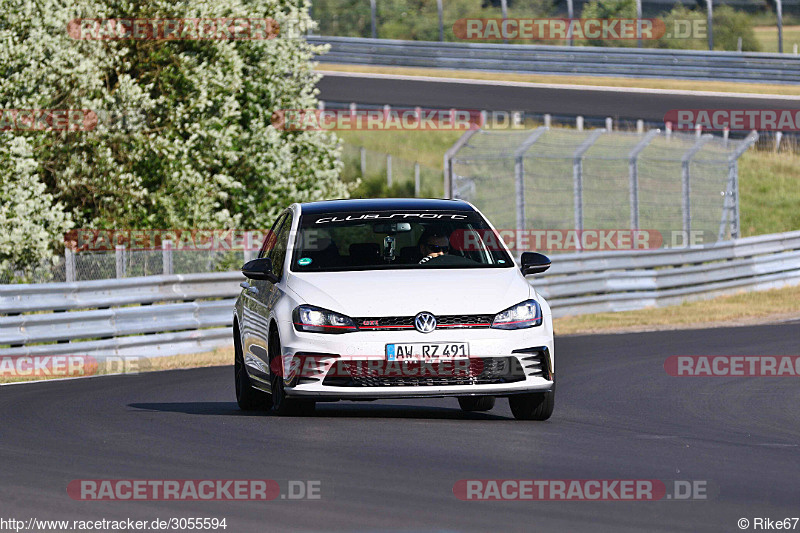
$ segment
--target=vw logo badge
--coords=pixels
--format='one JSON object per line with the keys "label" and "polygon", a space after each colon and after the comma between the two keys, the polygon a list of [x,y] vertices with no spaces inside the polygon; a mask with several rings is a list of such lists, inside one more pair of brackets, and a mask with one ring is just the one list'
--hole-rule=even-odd
{"label": "vw logo badge", "polygon": [[414,317],[415,328],[420,332],[425,333],[429,333],[435,330],[437,325],[436,319],[434,315],[428,312],[421,312]]}

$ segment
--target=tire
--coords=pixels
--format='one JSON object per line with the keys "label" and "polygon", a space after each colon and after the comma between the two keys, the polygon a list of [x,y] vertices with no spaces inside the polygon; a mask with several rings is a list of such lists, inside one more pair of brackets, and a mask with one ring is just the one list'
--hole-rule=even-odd
{"label": "tire", "polygon": [[270,335],[270,339],[268,344],[269,360],[272,410],[276,415],[283,416],[308,416],[313,414],[315,410],[316,402],[307,400],[300,400],[287,398],[285,391],[285,387],[283,377],[279,374],[273,371],[274,366],[272,361],[281,354],[280,345],[280,340],[277,332],[273,331]]}
{"label": "tire", "polygon": [[240,409],[246,411],[267,410],[271,407],[271,403],[269,395],[253,388],[245,368],[243,357],[243,352],[238,327],[234,325],[234,366],[235,388],[237,403]]}
{"label": "tire", "polygon": [[464,397],[458,397],[458,401],[460,406],[463,411],[471,412],[482,411],[489,411],[495,406],[495,397],[491,396],[466,396]]}
{"label": "tire", "polygon": [[512,413],[517,420],[533,420],[544,421],[551,417],[554,407],[554,402],[555,390],[545,392],[515,395],[509,396],[509,402]]}

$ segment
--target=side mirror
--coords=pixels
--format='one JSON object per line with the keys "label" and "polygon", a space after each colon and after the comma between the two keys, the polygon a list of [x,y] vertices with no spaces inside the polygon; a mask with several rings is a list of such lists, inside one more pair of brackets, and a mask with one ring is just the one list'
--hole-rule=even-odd
{"label": "side mirror", "polygon": [[243,265],[242,272],[247,278],[255,280],[266,280],[275,283],[279,280],[272,272],[272,264],[270,259],[265,257],[252,260]]}
{"label": "side mirror", "polygon": [[523,252],[520,259],[522,275],[536,274],[541,273],[549,269],[551,265],[550,259],[546,256],[542,254],[533,252]]}

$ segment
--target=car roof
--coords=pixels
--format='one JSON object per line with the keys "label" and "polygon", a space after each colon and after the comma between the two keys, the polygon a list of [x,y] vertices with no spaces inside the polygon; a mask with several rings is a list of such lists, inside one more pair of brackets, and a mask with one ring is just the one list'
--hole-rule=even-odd
{"label": "car roof", "polygon": [[319,214],[366,211],[415,210],[431,210],[464,211],[474,212],[474,208],[467,202],[455,199],[430,199],[408,198],[380,198],[376,199],[343,199],[312,202],[299,204],[301,208],[301,212],[305,214]]}

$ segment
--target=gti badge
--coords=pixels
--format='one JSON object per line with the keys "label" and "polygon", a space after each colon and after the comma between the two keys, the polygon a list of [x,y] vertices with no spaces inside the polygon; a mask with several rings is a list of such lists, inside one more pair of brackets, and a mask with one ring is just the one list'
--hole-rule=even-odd
{"label": "gti badge", "polygon": [[426,312],[421,312],[415,316],[415,328],[420,332],[425,333],[429,333],[435,330],[437,325],[437,321],[433,314]]}

